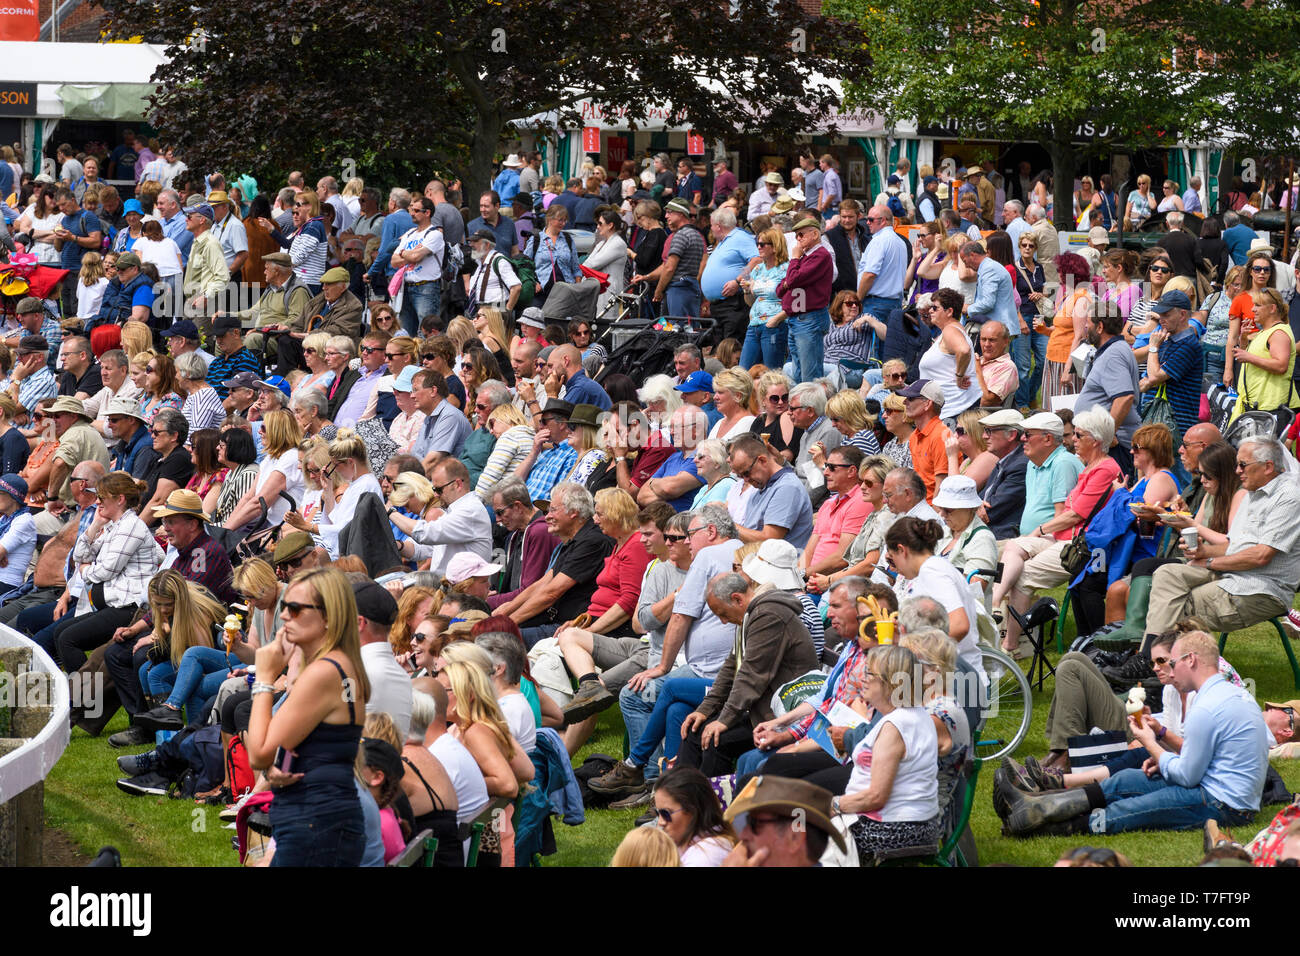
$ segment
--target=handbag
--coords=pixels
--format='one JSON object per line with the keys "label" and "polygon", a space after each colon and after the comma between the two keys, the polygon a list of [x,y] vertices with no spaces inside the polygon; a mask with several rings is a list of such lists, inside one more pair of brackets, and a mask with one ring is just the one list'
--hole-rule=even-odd
{"label": "handbag", "polygon": [[1168,399],[1165,383],[1161,383],[1154,396],[1148,404],[1141,417],[1142,424],[1164,424],[1172,433],[1175,449],[1181,442],[1181,430],[1172,411],[1172,406]]}
{"label": "handbag", "polygon": [[1096,353],[1096,348],[1085,342],[1076,347],[1070,354],[1070,363],[1076,375],[1081,381],[1086,379],[1088,369]]}
{"label": "handbag", "polygon": [[1126,734],[1122,731],[1105,731],[1066,738],[1071,770],[1082,768],[1098,766],[1110,759],[1123,754],[1128,750]]}
{"label": "handbag", "polygon": [[1061,553],[1062,567],[1073,581],[1091,562],[1091,551],[1086,539],[1086,529],[1110,498],[1112,491],[1108,491],[1104,497],[1100,497],[1094,506],[1087,520],[1083,522]]}

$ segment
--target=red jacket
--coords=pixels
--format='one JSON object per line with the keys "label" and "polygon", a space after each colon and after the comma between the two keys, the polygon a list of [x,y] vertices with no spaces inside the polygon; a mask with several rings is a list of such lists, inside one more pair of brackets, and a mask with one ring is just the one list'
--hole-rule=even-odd
{"label": "red jacket", "polygon": [[[785,277],[775,290],[781,297],[782,307],[788,317],[811,311],[828,308],[832,298],[833,266],[831,255],[820,243],[811,252],[789,261]],[[796,290],[802,290],[801,302],[795,303]]]}

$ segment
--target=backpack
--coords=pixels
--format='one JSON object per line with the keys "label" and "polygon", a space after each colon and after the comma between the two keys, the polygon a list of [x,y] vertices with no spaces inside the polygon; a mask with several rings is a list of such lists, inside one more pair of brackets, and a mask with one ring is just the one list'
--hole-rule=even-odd
{"label": "backpack", "polygon": [[467,258],[464,246],[446,242],[440,277],[443,282],[451,282],[461,275]]}
{"label": "backpack", "polygon": [[891,195],[888,201],[888,207],[895,217],[906,218],[908,214],[904,204],[898,195]]}
{"label": "backpack", "polygon": [[226,771],[230,782],[230,791],[233,796],[237,797],[252,790],[256,782],[246,749],[240,736],[236,735],[231,738],[225,754]]}
{"label": "backpack", "polygon": [[500,266],[503,259],[509,261],[521,285],[520,291],[516,303],[516,312],[533,303],[537,287],[536,269],[532,259],[526,255],[521,255],[517,257],[498,257],[494,259],[493,267],[499,283],[501,281]]}

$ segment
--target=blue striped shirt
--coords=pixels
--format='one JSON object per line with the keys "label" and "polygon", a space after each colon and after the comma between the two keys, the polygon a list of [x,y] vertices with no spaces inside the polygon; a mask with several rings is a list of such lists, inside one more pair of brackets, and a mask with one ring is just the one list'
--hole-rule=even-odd
{"label": "blue striped shirt", "polygon": [[548,450],[541,453],[529,473],[526,484],[530,497],[533,501],[548,500],[552,489],[573,468],[578,456],[577,450],[567,443],[563,442]]}
{"label": "blue striped shirt", "polygon": [[246,347],[242,347],[230,356],[220,355],[211,362],[208,369],[207,380],[222,400],[228,397],[228,390],[222,383],[233,378],[237,373],[246,371],[251,373],[260,379],[263,373],[260,362],[254,353]]}
{"label": "blue striped shirt", "polygon": [[37,402],[44,398],[52,398],[57,396],[58,392],[57,382],[48,367],[41,367],[20,382],[18,401],[21,406],[30,412],[34,410]]}

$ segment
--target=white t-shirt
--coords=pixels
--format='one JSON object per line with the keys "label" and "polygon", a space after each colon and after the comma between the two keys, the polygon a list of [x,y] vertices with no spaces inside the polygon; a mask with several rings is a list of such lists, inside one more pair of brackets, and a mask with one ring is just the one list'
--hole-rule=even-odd
{"label": "white t-shirt", "polygon": [[99,311],[104,293],[109,283],[107,277],[101,277],[91,286],[87,286],[78,279],[76,286],[77,310],[77,316],[84,319],[96,316]]}
{"label": "white t-shirt", "polygon": [[316,522],[319,528],[321,537],[332,558],[338,558],[339,538],[342,529],[353,520],[359,497],[367,492],[373,492],[383,501],[384,495],[378,481],[371,472],[367,471],[349,485],[328,517],[322,512]]}
{"label": "white t-shirt", "polygon": [[978,645],[978,607],[976,594],[958,569],[944,557],[933,555],[923,563],[916,577],[909,581],[899,576],[895,589],[900,604],[911,597],[929,597],[935,600],[950,614],[959,608],[964,609],[969,621],[968,632],[958,644],[959,656],[978,672],[983,674],[982,660]]}
{"label": "white t-shirt", "polygon": [[370,686],[370,695],[366,703],[366,714],[386,713],[392,720],[399,735],[404,740],[409,732],[412,706],[412,690],[410,677],[396,661],[391,646],[387,641],[363,644],[360,648],[360,654]]}
{"label": "white t-shirt", "polygon": [[724,838],[717,836],[713,836],[699,839],[684,850],[680,851],[680,862],[683,867],[704,867],[713,868],[722,866],[722,862],[733,849],[733,845]]}
{"label": "white t-shirt", "polygon": [[155,241],[142,237],[136,240],[131,251],[138,255],[143,263],[153,263],[157,269],[160,279],[178,274],[183,270],[180,262],[181,254],[179,248],[172,238],[164,236],[163,240]]}
{"label": "white t-shirt", "polygon": [[[257,488],[260,493],[272,474],[278,471],[285,476],[285,491],[297,504],[303,500],[305,492],[305,482],[300,468],[297,449],[292,449],[275,458],[267,457],[259,466],[259,474]],[[283,498],[277,495],[274,501],[267,500],[269,523],[277,526],[282,523],[284,515],[290,510],[289,505]]]}
{"label": "white t-shirt", "polygon": [[6,567],[0,568],[0,583],[8,588],[17,586],[22,584],[37,543],[37,531],[33,516],[24,509],[16,513],[9,525],[0,536],[0,547],[4,548],[7,555]]}
{"label": "white t-shirt", "polygon": [[513,737],[525,753],[531,752],[536,747],[536,721],[530,705],[522,693],[514,692],[498,697],[498,702]]}
{"label": "white t-shirt", "polygon": [[444,733],[428,747],[431,754],[438,759],[449,776],[458,799],[457,823],[468,823],[475,819],[489,802],[489,797],[481,770],[472,755],[464,745],[449,733]]}
{"label": "white t-shirt", "polygon": [[333,194],[326,199],[335,210],[336,215],[333,223],[336,233],[349,231],[356,214],[352,211],[344,198],[339,194]]}
{"label": "white t-shirt", "polygon": [[414,265],[409,265],[403,280],[408,283],[433,281],[440,279],[445,243],[441,230],[432,224],[423,231],[416,228],[407,231],[399,241],[399,250],[406,251],[424,245],[430,253]]}

